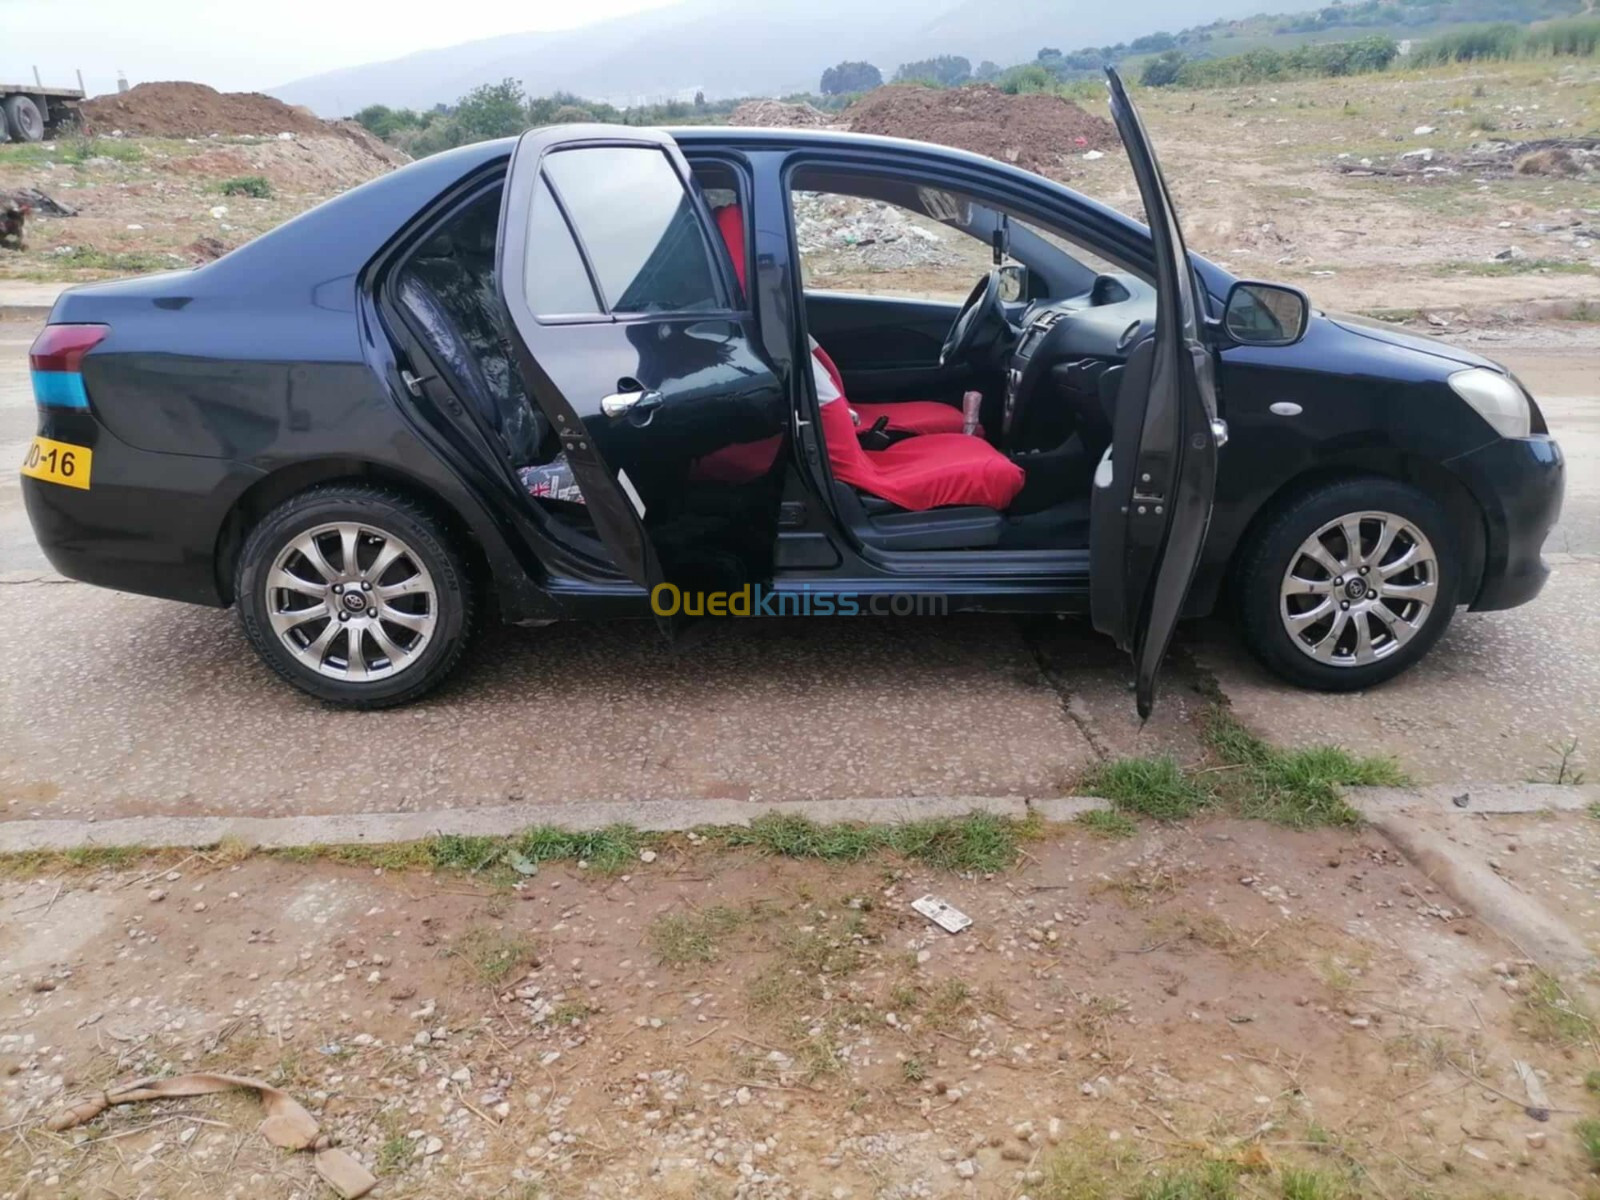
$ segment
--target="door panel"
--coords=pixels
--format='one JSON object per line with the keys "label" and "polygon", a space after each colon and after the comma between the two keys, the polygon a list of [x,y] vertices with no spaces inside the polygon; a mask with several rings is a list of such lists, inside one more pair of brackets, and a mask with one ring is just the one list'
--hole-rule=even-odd
{"label": "door panel", "polygon": [[552,421],[601,537],[625,574],[647,588],[667,581],[685,588],[720,589],[771,579],[789,400],[761,347],[750,314],[737,310],[729,263],[672,139],[654,130],[591,126],[523,134],[513,155],[501,219],[497,280],[517,358],[530,392]]}
{"label": "door panel", "polygon": [[1131,354],[1118,394],[1113,444],[1095,479],[1091,518],[1091,607],[1094,624],[1132,654],[1136,672],[1136,701],[1141,718],[1153,709],[1156,679],[1200,556],[1212,509],[1219,444],[1225,431],[1217,416],[1212,356],[1203,340],[1204,316],[1200,292],[1153,149],[1116,71],[1107,67],[1113,117],[1129,155],[1151,231],[1157,275],[1157,313],[1154,333]]}
{"label": "door panel", "polygon": [[825,348],[844,374],[846,395],[861,401],[902,397],[925,398],[958,397],[971,377],[963,370],[940,369],[938,362],[940,350],[961,305],[956,303],[809,290],[805,295],[808,332]]}

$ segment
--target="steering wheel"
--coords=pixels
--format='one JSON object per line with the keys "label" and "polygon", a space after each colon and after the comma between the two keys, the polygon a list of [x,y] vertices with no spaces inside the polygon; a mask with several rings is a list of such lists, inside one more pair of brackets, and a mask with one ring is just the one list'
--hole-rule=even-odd
{"label": "steering wheel", "polygon": [[941,367],[964,360],[970,355],[979,334],[992,320],[1003,318],[1001,307],[1001,273],[997,267],[981,279],[967,298],[953,323],[940,352],[939,363]]}

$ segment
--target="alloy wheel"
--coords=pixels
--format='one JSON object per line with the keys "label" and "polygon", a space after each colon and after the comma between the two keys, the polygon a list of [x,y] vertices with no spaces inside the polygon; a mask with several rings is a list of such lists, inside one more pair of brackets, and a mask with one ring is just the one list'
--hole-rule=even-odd
{"label": "alloy wheel", "polygon": [[1279,610],[1283,626],[1293,643],[1312,660],[1338,667],[1361,667],[1397,653],[1424,627],[1434,606],[1439,586],[1439,564],[1433,545],[1415,524],[1390,512],[1364,511],[1347,514],[1328,522],[1304,540],[1291,557],[1281,582]]}
{"label": "alloy wheel", "polygon": [[395,675],[416,661],[431,639],[438,624],[438,596],[432,576],[416,553],[403,540],[378,528],[353,522],[340,522],[316,526],[295,536],[279,553],[265,579],[266,609],[273,630],[294,657],[323,676],[348,681],[372,680]]}

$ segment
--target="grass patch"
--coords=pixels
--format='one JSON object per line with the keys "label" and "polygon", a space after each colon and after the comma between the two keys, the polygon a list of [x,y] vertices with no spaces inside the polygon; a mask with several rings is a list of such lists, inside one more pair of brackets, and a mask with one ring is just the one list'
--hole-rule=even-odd
{"label": "grass patch", "polygon": [[381,1175],[393,1174],[403,1170],[413,1153],[414,1143],[402,1133],[395,1133],[386,1138],[379,1146],[376,1155],[377,1172]]}
{"label": "grass patch", "polygon": [[660,964],[674,967],[713,962],[720,956],[722,938],[743,923],[744,915],[727,906],[715,906],[698,912],[665,914],[657,918],[649,927],[647,939]]}
{"label": "grass patch", "polygon": [[1522,258],[1503,261],[1469,261],[1455,260],[1438,265],[1434,270],[1435,275],[1453,275],[1462,274],[1474,276],[1499,277],[1541,272],[1561,274],[1589,274],[1592,269],[1585,262],[1581,262],[1544,258]]}
{"label": "grass patch", "polygon": [[1521,1007],[1531,1036],[1540,1041],[1565,1046],[1590,1043],[1597,1028],[1594,1016],[1580,999],[1570,994],[1555,976],[1543,971],[1536,971],[1531,975],[1529,990],[1524,994]]}
{"label": "grass patch", "polygon": [[530,936],[510,931],[479,926],[470,929],[459,938],[451,953],[465,963],[479,982],[491,986],[498,986],[535,965],[537,961],[536,944]]}
{"label": "grass patch", "polygon": [[1138,826],[1132,819],[1123,813],[1114,809],[1089,810],[1074,818],[1074,822],[1089,831],[1099,836],[1118,839],[1134,836],[1137,832]]}
{"label": "grass patch", "polygon": [[231,178],[220,182],[217,189],[225,196],[245,197],[265,200],[272,198],[274,193],[270,181],[261,175],[252,175]]}
{"label": "grass patch", "polygon": [[1574,1131],[1586,1156],[1591,1171],[1600,1172],[1600,1120],[1591,1119],[1580,1120],[1574,1127]]}
{"label": "grass patch", "polygon": [[614,873],[629,864],[637,862],[643,839],[641,833],[631,826],[618,824],[593,831],[570,832],[551,827],[534,827],[511,841],[523,856],[537,863],[560,860],[586,862],[590,868],[603,873]]}
{"label": "grass patch", "polygon": [[77,134],[62,140],[60,144],[59,161],[81,165],[99,157],[121,163],[136,163],[144,158],[144,150],[140,145],[123,139],[113,138],[100,138]]}
{"label": "grass patch", "polygon": [[185,264],[169,254],[138,251],[128,252],[106,251],[78,245],[63,253],[48,252],[48,260],[53,266],[76,269],[87,269],[126,273],[142,273],[174,269]]}
{"label": "grass patch", "polygon": [[1211,795],[1195,783],[1174,758],[1163,756],[1152,758],[1125,758],[1104,763],[1095,768],[1084,781],[1085,790],[1112,801],[1118,808],[1163,821],[1179,820],[1191,816],[1212,803]]}
{"label": "grass patch", "polygon": [[1338,747],[1317,747],[1287,751],[1272,747],[1245,729],[1226,709],[1218,707],[1208,717],[1203,738],[1227,770],[1218,772],[1220,793],[1240,815],[1303,829],[1322,826],[1352,826],[1360,823],[1360,816],[1343,798],[1340,789],[1347,786],[1403,786],[1408,780],[1393,759],[1356,756]]}
{"label": "grass patch", "polygon": [[1015,862],[1020,841],[1036,834],[1032,823],[976,811],[963,817],[938,818],[890,826],[822,825],[800,815],[774,815],[758,818],[747,828],[720,830],[721,840],[728,846],[754,848],[776,856],[852,863],[885,851],[940,869],[962,872],[991,872],[1005,869]]}
{"label": "grass patch", "polygon": [[1288,1167],[1283,1169],[1279,1182],[1282,1200],[1342,1200],[1352,1194],[1347,1182],[1342,1178],[1313,1170]]}
{"label": "grass patch", "polygon": [[1227,1162],[1211,1162],[1202,1166],[1162,1174],[1153,1179],[1145,1181],[1133,1195],[1138,1200],[1230,1200],[1239,1195],[1237,1186],[1238,1168]]}

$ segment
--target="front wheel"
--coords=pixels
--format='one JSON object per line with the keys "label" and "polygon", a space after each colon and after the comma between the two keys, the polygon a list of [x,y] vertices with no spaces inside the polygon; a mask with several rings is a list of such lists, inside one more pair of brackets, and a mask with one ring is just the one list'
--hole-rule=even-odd
{"label": "front wheel", "polygon": [[474,615],[474,596],[462,559],[433,515],[407,497],[384,489],[355,485],[329,485],[311,489],[274,509],[253,530],[242,549],[236,575],[236,594],[243,631],[266,663],[295,686],[321,700],[353,708],[385,708],[410,702],[438,685],[456,665],[466,644]]}
{"label": "front wheel", "polygon": [[1270,669],[1294,683],[1324,691],[1355,691],[1386,681],[1421,659],[1444,632],[1456,608],[1460,583],[1459,541],[1446,511],[1427,494],[1407,484],[1364,477],[1325,484],[1304,495],[1271,517],[1247,546],[1237,577],[1243,635],[1250,648]]}

